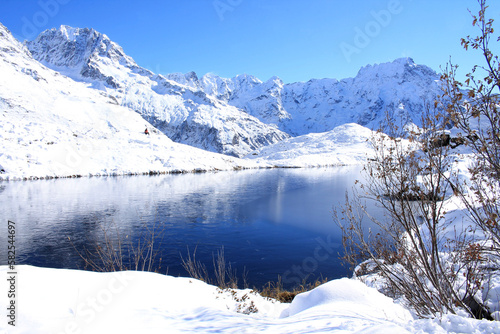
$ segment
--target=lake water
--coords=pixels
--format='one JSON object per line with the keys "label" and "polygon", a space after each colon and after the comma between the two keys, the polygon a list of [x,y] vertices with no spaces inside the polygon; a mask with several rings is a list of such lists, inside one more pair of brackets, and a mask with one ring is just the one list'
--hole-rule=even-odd
{"label": "lake water", "polygon": [[[8,219],[16,223],[17,263],[48,267],[83,269],[85,264],[76,251],[92,248],[91,240],[102,237],[102,227],[110,227],[110,236],[114,237],[117,231],[128,240],[136,241],[146,228],[154,227],[163,231],[158,250],[161,258],[161,272],[176,276],[188,276],[181,264],[181,255],[187,257],[187,249],[196,250],[197,259],[210,267],[214,253],[223,245],[226,259],[239,274],[247,270],[249,285],[259,287],[281,276],[285,286],[292,286],[305,278],[312,280],[321,276],[331,279],[350,275],[346,267],[341,266],[338,255],[342,250],[339,230],[332,220],[332,207],[344,201],[345,191],[351,188],[360,176],[360,167],[340,167],[320,169],[280,169],[176,175],[64,179],[0,183],[0,208],[5,227]],[[0,245],[7,248],[6,232],[1,232]],[[5,252],[1,251],[0,264],[7,264]]]}

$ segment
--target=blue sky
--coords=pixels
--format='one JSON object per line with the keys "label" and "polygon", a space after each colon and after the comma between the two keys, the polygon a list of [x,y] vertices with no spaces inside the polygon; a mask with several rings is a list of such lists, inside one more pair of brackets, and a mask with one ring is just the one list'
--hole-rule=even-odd
{"label": "blue sky", "polygon": [[[252,74],[264,81],[276,75],[286,82],[306,81],[312,78],[351,78],[365,65],[391,61],[401,57],[411,57],[419,64],[425,64],[436,70],[445,65],[450,57],[461,66],[461,74],[467,72],[480,59],[478,53],[463,51],[459,38],[475,34],[468,8],[477,13],[478,3],[474,0],[237,0],[36,0],[0,0],[0,21],[19,39],[34,39],[40,31],[65,24],[75,27],[91,27],[107,35],[121,46],[140,65],[158,73],[195,71],[200,77],[209,72],[225,77],[232,77],[238,74]],[[490,16],[500,22],[500,4],[490,1]]]}

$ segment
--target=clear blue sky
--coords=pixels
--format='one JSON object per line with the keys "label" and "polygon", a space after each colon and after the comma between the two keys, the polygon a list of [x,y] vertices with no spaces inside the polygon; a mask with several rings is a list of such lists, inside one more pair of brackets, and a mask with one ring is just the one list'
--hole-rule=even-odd
{"label": "clear blue sky", "polygon": [[[140,65],[158,73],[195,71],[200,77],[209,71],[226,78],[245,73],[254,75],[264,81],[275,75],[287,82],[306,81],[312,78],[352,78],[364,65],[391,61],[400,57],[411,57],[419,64],[425,64],[436,70],[450,59],[461,65],[462,73],[469,70],[478,60],[477,53],[463,51],[459,38],[475,33],[468,8],[477,13],[478,3],[474,0],[234,0],[0,0],[0,20],[19,40],[32,39],[41,31],[64,24],[76,27],[90,27],[106,34],[123,48]],[[490,15],[500,24],[500,3],[490,0]]]}

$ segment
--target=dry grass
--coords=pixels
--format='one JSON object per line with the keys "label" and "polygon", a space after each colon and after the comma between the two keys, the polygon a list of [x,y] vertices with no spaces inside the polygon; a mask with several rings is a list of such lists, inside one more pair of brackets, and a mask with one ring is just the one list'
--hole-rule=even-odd
{"label": "dry grass", "polygon": [[316,279],[316,281],[307,283],[305,280],[300,285],[295,287],[291,290],[284,289],[280,276],[278,276],[278,280],[275,282],[268,282],[262,290],[258,290],[259,294],[265,297],[275,299],[281,302],[288,303],[292,302],[296,295],[305,292],[309,291],[327,282],[327,278]]}
{"label": "dry grass", "polygon": [[[226,261],[224,253],[224,246],[213,256],[213,268],[214,274],[211,276],[205,264],[202,263],[196,259],[196,248],[192,254],[188,247],[187,257],[185,258],[181,255],[182,264],[184,268],[192,278],[198,279],[209,284],[215,285],[222,289],[238,289],[238,278],[236,270],[232,268],[230,262]],[[254,291],[265,297],[275,299],[281,302],[290,303],[297,294],[311,290],[328,281],[322,278],[310,283],[305,280],[299,285],[290,290],[285,289],[279,275],[277,282],[268,282],[265,286],[260,289],[254,287]],[[242,276],[243,284],[243,288],[248,288],[247,278],[248,272],[244,271]]]}

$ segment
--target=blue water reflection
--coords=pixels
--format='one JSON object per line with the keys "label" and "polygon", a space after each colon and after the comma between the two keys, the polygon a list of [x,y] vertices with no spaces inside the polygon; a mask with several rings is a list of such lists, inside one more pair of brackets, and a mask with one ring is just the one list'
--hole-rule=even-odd
{"label": "blue water reflection", "polygon": [[[337,255],[341,252],[339,231],[332,220],[332,206],[344,201],[344,194],[360,176],[360,167],[340,167],[321,169],[281,169],[176,175],[69,179],[0,183],[0,207],[3,219],[16,221],[17,227],[18,263],[59,268],[84,268],[84,263],[76,252],[88,246],[89,240],[102,236],[101,226],[110,226],[119,230],[120,235],[135,240],[144,228],[153,226],[164,230],[158,258],[162,258],[162,271],[177,276],[187,275],[180,263],[180,254],[187,255],[187,246],[192,251],[197,248],[197,259],[211,266],[213,254],[223,245],[226,258],[239,273],[246,269],[250,285],[259,287],[281,275],[285,284],[292,285],[307,277],[313,279],[320,276],[334,278],[348,275],[347,268],[341,266]],[[1,233],[0,244],[6,245],[6,235]],[[0,260],[4,265],[7,259],[3,256]]]}

